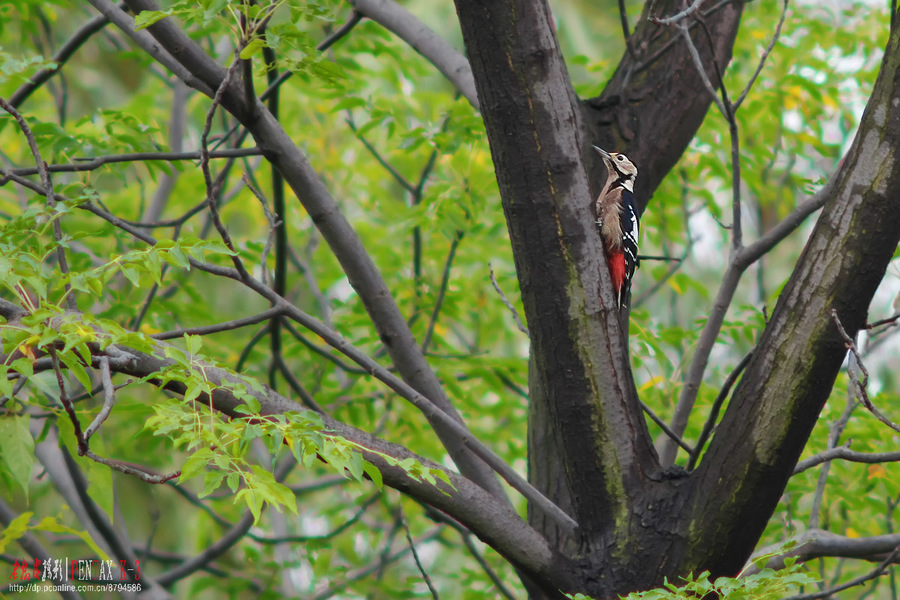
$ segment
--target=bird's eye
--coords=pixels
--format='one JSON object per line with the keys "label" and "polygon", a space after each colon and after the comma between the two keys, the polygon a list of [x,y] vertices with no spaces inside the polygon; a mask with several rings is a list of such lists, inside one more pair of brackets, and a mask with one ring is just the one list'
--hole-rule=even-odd
{"label": "bird's eye", "polygon": [[617,160],[621,162],[624,158],[624,156],[622,155],[618,155],[617,158]]}

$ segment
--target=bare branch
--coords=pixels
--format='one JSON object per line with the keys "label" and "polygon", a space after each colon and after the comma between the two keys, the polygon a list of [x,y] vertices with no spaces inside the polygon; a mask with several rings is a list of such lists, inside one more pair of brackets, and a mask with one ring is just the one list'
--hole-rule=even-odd
{"label": "bare branch", "polygon": [[749,363],[753,355],[752,350],[738,363],[726,379],[710,410],[710,413],[699,437],[693,452],[692,452],[686,469],[693,470],[703,450],[706,443],[713,431],[717,420],[719,411],[727,398],[731,389],[737,381],[743,371]]}
{"label": "bare branch", "polygon": [[698,10],[704,1],[705,0],[694,0],[693,3],[684,10],[670,17],[664,18],[652,17],[654,16],[649,17],[649,21],[662,25],[671,25],[686,18]]}
{"label": "bare branch", "polygon": [[519,330],[527,336],[529,335],[527,327],[523,324],[515,307],[503,292],[498,283],[491,264],[488,263],[491,283],[505,305],[512,315],[515,322]]}
{"label": "bare branch", "polygon": [[896,323],[900,317],[900,311],[890,317],[870,323],[866,324],[866,329],[870,330],[886,325],[892,325]]}
{"label": "bare branch", "polygon": [[623,38],[626,44],[626,48],[633,58],[637,61],[637,55],[633,47],[633,44],[629,27],[627,11],[625,4],[625,0],[618,0],[618,5],[621,25],[623,34]]}
{"label": "bare branch", "polygon": [[204,335],[237,329],[258,323],[263,322],[283,313],[283,309],[278,305],[258,314],[212,325],[187,328],[181,328],[171,331],[151,335],[154,339],[163,340],[181,338],[185,335]]}
{"label": "bare branch", "polygon": [[[680,437],[686,429],[709,358],[728,309],[738,285],[743,270],[736,267],[733,260],[726,271],[712,308],[700,336],[677,403],[671,421],[671,429]],[[660,460],[665,465],[673,464],[677,450],[672,444],[665,444],[660,454]]]}
{"label": "bare branch", "polygon": [[651,419],[656,425],[660,427],[669,438],[671,440],[686,451],[689,455],[693,456],[697,451],[697,449],[693,448],[680,437],[673,432],[660,417],[653,412],[646,404],[640,401],[641,408]]}
{"label": "bare branch", "polygon": [[[810,511],[809,528],[812,529],[818,528],[822,501],[823,499],[831,464],[829,461],[820,472],[815,490],[813,496]],[[836,447],[845,428],[857,404],[853,397],[852,393],[848,393],[848,396],[845,408],[841,415],[830,427],[827,442],[827,447],[832,448]]]}
{"label": "bare branch", "polygon": [[515,594],[512,592],[481,554],[473,541],[472,536],[468,531],[460,530],[460,534],[465,545],[469,552],[479,565],[503,597],[509,600],[516,600]]}
{"label": "bare branch", "polygon": [[384,169],[388,171],[398,184],[410,193],[415,193],[416,189],[403,175],[399,173],[363,135],[359,135],[358,129],[348,110],[348,118],[344,120],[369,152]]}
{"label": "bare branch", "polygon": [[816,455],[804,460],[800,461],[796,466],[793,473],[795,475],[826,462],[838,459],[867,464],[874,464],[886,462],[896,462],[900,461],[900,452],[864,453],[851,450],[848,444],[828,449]]}
{"label": "bare branch", "polygon": [[172,73],[191,87],[211,97],[214,93],[214,87],[206,84],[190,72],[184,67],[145,30],[135,31],[134,26],[134,18],[108,0],[89,0],[96,10],[102,14],[134,41],[136,45],[146,52],[165,67]]}
{"label": "bare branch", "polygon": [[254,521],[252,513],[248,510],[242,517],[240,521],[236,524],[218,540],[207,547],[203,552],[191,559],[183,562],[176,567],[159,575],[157,581],[164,586],[169,586],[202,568],[211,561],[225,553],[246,535]]}
{"label": "bare branch", "polygon": [[436,67],[477,110],[479,106],[473,75],[467,59],[411,13],[392,0],[350,0],[357,10],[367,17],[391,31],[407,43]]}
{"label": "bare branch", "polygon": [[897,545],[884,561],[880,563],[877,567],[870,572],[845,583],[816,593],[798,595],[789,597],[784,600],[815,600],[819,598],[825,598],[844,590],[860,585],[865,582],[879,577],[885,573],[889,565],[895,563],[900,553],[900,545]]}
{"label": "bare branch", "polygon": [[431,341],[449,284],[450,272],[457,248],[462,238],[462,234],[458,234],[453,240],[444,266],[441,283],[435,303],[422,344],[422,352],[426,353]]}
{"label": "bare branch", "polygon": [[[153,161],[175,162],[200,160],[202,156],[200,150],[190,152],[145,152],[110,155],[84,159],[76,158],[74,163],[46,165],[49,173],[78,172],[91,171],[108,164]],[[209,159],[232,158],[261,155],[262,151],[257,148],[235,148],[208,152]],[[8,173],[23,176],[38,174],[38,168],[18,168],[7,170]],[[0,185],[5,184],[10,178],[5,177],[0,180]]]}
{"label": "bare branch", "polygon": [[733,260],[740,268],[745,269],[755,262],[791,233],[804,222],[806,218],[818,209],[822,208],[834,189],[835,178],[831,177],[826,185],[796,207],[792,212],[758,240],[750,245],[742,247]]}
{"label": "bare branch", "polygon": [[434,600],[439,600],[439,595],[432,582],[430,577],[422,564],[414,543],[410,530],[403,513],[402,504],[398,504],[399,518],[405,533],[408,544],[416,565],[426,584]]}
{"label": "bare branch", "polygon": [[87,442],[91,437],[108,417],[115,402],[115,389],[112,382],[108,357],[100,357],[100,367],[101,381],[104,392],[104,403],[99,413],[85,431],[85,438]]}
{"label": "bare branch", "polygon": [[[751,564],[759,557],[778,552],[763,567],[779,570],[786,566],[785,559],[794,557],[803,563],[821,557],[833,557],[854,558],[872,561],[883,561],[900,543],[900,534],[895,534],[867,537],[850,538],[820,529],[813,529],[805,531],[790,539],[787,543],[780,543],[759,549],[747,563]],[[751,566],[742,572],[747,575],[759,572],[760,568]],[[790,546],[790,550],[779,552],[786,545]]]}
{"label": "bare branch", "polygon": [[779,38],[783,24],[785,20],[788,7],[789,0],[783,0],[783,7],[781,16],[772,39],[761,57],[756,70],[748,82],[745,88],[739,96],[734,102],[732,106],[733,111],[736,112],[748,94],[762,70],[769,55],[774,48]]}
{"label": "bare branch", "polygon": [[243,42],[235,49],[233,63],[227,70],[217,90],[206,116],[204,128],[201,135],[201,155],[200,166],[205,182],[207,197],[207,206],[210,212],[211,219],[223,242],[232,253],[231,259],[242,280],[245,281],[250,277],[236,249],[226,228],[219,217],[217,202],[217,192],[213,183],[209,167],[209,157],[208,138],[211,130],[213,117],[232,78],[240,65],[239,55]]}
{"label": "bare branch", "polygon": [[856,345],[852,338],[848,335],[840,321],[836,309],[832,308],[830,312],[833,319],[844,341],[845,345],[855,359],[855,363],[862,375],[861,377],[855,373],[855,369],[848,369],[848,374],[856,389],[857,396],[862,403],[877,419],[890,428],[899,433],[900,433],[900,426],[889,419],[878,410],[871,401],[867,392],[867,387],[869,375],[867,370],[862,362],[862,358]]}
{"label": "bare branch", "polygon": [[108,459],[97,455],[89,449],[84,452],[84,456],[96,462],[107,466],[116,471],[129,475],[135,476],[147,483],[154,484],[163,484],[171,480],[181,476],[181,470],[165,475],[158,474],[146,467],[136,465],[122,461],[112,459]]}

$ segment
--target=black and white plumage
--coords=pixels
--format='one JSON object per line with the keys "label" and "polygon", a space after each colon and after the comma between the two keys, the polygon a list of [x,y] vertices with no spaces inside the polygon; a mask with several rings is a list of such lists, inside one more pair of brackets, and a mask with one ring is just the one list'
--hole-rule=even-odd
{"label": "black and white plumage", "polygon": [[595,212],[599,229],[604,242],[611,276],[619,307],[622,307],[627,299],[635,269],[639,266],[638,247],[640,219],[634,196],[633,187],[637,172],[636,166],[623,154],[606,151],[596,146],[592,146],[603,158],[608,172],[607,179],[595,203]]}

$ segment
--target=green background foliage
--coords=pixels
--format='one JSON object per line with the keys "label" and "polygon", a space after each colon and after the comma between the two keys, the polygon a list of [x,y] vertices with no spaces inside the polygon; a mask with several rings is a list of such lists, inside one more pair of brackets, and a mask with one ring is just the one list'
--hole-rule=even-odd
{"label": "green background foliage", "polygon": [[[314,46],[350,14],[347,4],[323,0],[279,6],[267,39],[293,77],[281,87],[280,120],[313,164],[355,227],[419,340],[430,339],[427,357],[472,431],[518,471],[525,474],[528,343],[489,280],[492,267],[500,287],[522,314],[514,265],[481,117],[419,54],[367,19],[325,54]],[[347,580],[346,597],[399,598],[428,594],[409,555],[388,566],[408,527],[430,575],[447,597],[495,596],[496,588],[453,530],[437,530],[419,505],[363,479],[373,473],[349,444],[323,434],[302,414],[292,435],[287,421],[265,426],[226,420],[169,397],[150,383],[119,378],[114,414],[91,441],[94,452],[167,474],[180,469],[184,494],[122,475],[85,458],[75,458],[89,479],[88,493],[138,546],[150,542],[173,555],[192,555],[209,546],[250,506],[258,526],[216,568],[177,585],[180,596],[252,598],[286,571],[304,598]],[[148,335],[234,319],[266,310],[266,302],[236,283],[190,268],[188,257],[228,266],[231,260],[203,210],[181,223],[146,230],[160,242],[151,247],[78,207],[89,199],[125,221],[140,222],[163,179],[175,181],[161,220],[177,218],[206,199],[202,171],[189,162],[144,161],[110,164],[88,172],[54,174],[55,191],[69,199],[51,209],[45,199],[9,182],[0,188],[0,284],[4,298],[27,300],[40,307],[23,329],[3,328],[4,354],[26,346],[33,351],[0,367],[27,373],[34,352],[61,340],[68,387],[81,423],[90,423],[104,404],[97,377],[78,361],[87,343],[148,344]],[[751,237],[766,231],[831,174],[851,138],[877,71],[887,34],[886,10],[848,1],[838,8],[802,5],[789,10],[780,40],[739,113],[742,171]],[[668,420],[727,255],[731,173],[728,124],[712,110],[690,147],[651,201],[642,221],[642,253],[686,258],[680,265],[645,260],[635,282],[630,349],[641,399],[657,414]],[[22,107],[46,163],[61,164],[98,156],[169,150],[174,81],[146,55],[121,46],[123,37],[111,34],[95,36],[72,58],[62,75],[38,91]],[[34,459],[34,444],[54,439],[74,450],[75,441],[52,371],[35,374],[0,415],[0,476],[7,501],[46,520],[33,527],[56,554],[98,555]],[[338,366],[321,338],[304,331],[285,337],[284,360],[309,392],[334,418],[377,433],[445,466],[450,461],[423,417],[370,375]],[[821,527],[853,538],[893,531],[900,467],[836,462],[831,468],[820,509],[810,515],[822,467],[794,477],[760,545],[778,543],[817,519]],[[345,276],[300,204],[289,197],[285,218],[291,245],[288,298],[386,365],[382,344]],[[739,289],[685,438],[695,441],[723,380],[754,343],[804,243],[797,234],[768,255]],[[48,62],[46,57],[90,14],[68,3],[19,1],[0,6],[0,97],[6,98]],[[577,91],[584,96],[599,93],[624,48],[614,5],[556,1],[558,33]],[[257,156],[238,159],[226,182],[220,212],[240,256],[257,277],[271,276],[270,223],[261,203],[241,181],[242,172],[265,199],[273,195],[269,166]],[[250,342],[261,325],[207,336],[175,340],[166,355],[187,365],[178,377],[199,394],[207,383],[189,363],[194,354],[290,395],[288,385],[270,369],[268,341]],[[733,96],[749,81],[780,17],[780,4],[749,2],[725,81]],[[223,63],[230,64],[237,22],[224,1],[173,5],[194,38]],[[896,448],[897,437],[861,408],[854,408],[840,442],[851,439],[855,450],[877,452]],[[895,365],[873,352],[871,397],[884,412],[900,414]],[[842,374],[804,456],[825,450],[831,426],[854,399]],[[0,118],[0,157],[6,167],[35,164],[14,120],[4,113]],[[414,2],[407,7],[460,48],[451,5]],[[300,464],[281,485],[272,478],[273,458],[250,443],[258,438],[277,456],[284,437],[293,435]],[[187,98],[185,149],[196,149],[210,102],[196,92]],[[871,567],[865,563],[827,559],[808,565],[818,580],[859,575]],[[900,272],[895,261],[871,311],[873,318],[889,315]],[[51,223],[61,222],[71,273],[67,278],[49,258],[56,249]],[[476,541],[477,552],[515,590],[520,585],[509,564]],[[296,539],[285,556],[271,540],[274,518]],[[257,92],[267,86],[259,44],[251,44]],[[88,320],[65,319],[66,284]],[[218,112],[213,122],[213,141],[231,127]],[[147,571],[163,571],[166,557],[147,556]],[[262,499],[281,506],[285,516],[262,510]],[[409,470],[432,479],[436,473],[410,463]],[[13,382],[0,377],[3,395],[12,395]],[[371,563],[378,567],[354,580]]]}

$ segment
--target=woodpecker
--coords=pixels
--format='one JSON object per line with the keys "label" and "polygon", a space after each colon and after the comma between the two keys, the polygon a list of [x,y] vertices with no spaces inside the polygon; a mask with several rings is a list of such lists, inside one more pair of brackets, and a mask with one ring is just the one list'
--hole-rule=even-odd
{"label": "woodpecker", "polygon": [[639,214],[635,204],[633,188],[638,169],[624,154],[606,151],[596,146],[592,146],[603,158],[608,172],[607,179],[595,203],[596,222],[605,246],[609,269],[620,309],[627,300],[632,278],[638,263]]}

